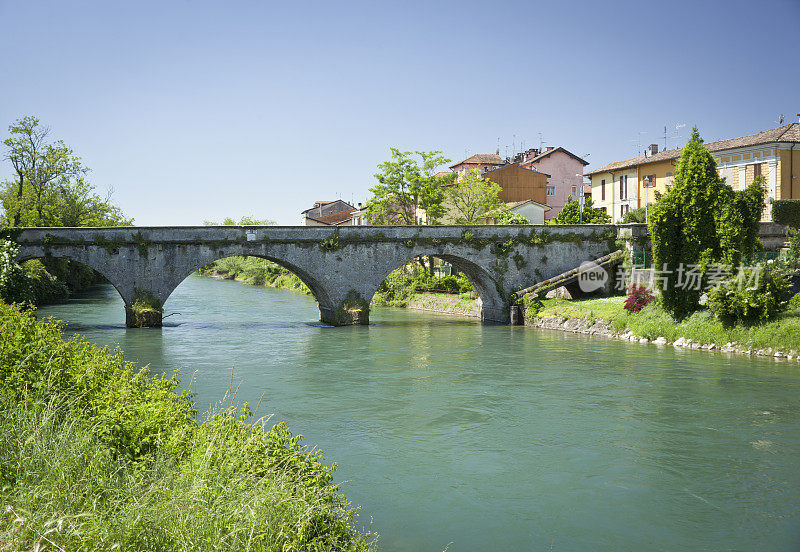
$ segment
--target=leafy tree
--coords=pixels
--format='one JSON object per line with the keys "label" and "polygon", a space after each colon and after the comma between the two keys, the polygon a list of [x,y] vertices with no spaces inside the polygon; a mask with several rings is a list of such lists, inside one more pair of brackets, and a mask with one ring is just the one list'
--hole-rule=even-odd
{"label": "leafy tree", "polygon": [[676,170],[674,187],[651,208],[649,224],[655,265],[662,273],[657,282],[661,290],[664,307],[677,318],[682,318],[699,308],[699,300],[705,286],[685,286],[679,279],[689,265],[697,265],[703,275],[710,265],[718,263],[738,265],[744,255],[751,254],[758,246],[758,227],[764,198],[760,180],[743,191],[735,193],[718,174],[715,160],[704,146],[696,126],[690,140],[684,148]]}
{"label": "leafy tree", "polygon": [[[379,183],[369,190],[374,196],[367,202],[364,212],[372,224],[417,224],[417,209],[424,209],[428,224],[436,224],[445,213],[443,184],[450,182],[454,175],[440,176],[435,175],[436,168],[450,161],[442,155],[440,151],[422,152],[401,151],[390,147],[392,159],[379,165],[380,172],[374,174]],[[414,159],[414,155],[418,156],[420,160]]]}
{"label": "leafy tree", "polygon": [[503,203],[499,196],[502,190],[500,185],[481,177],[481,171],[477,169],[460,174],[445,190],[446,200],[450,216],[456,224],[478,224],[489,212],[502,207]]}
{"label": "leafy tree", "polygon": [[593,203],[591,198],[585,198],[582,216],[580,210],[580,204],[570,196],[567,202],[556,217],[552,220],[551,224],[607,224],[611,222],[610,216],[601,209],[593,207]]}
{"label": "leafy tree", "polygon": [[38,118],[27,116],[14,122],[9,127],[10,137],[2,141],[6,148],[6,158],[12,165],[15,175],[13,179],[0,184],[0,199],[7,221],[15,226],[99,226],[128,225],[132,223],[132,219],[125,219],[120,210],[109,202],[109,198],[102,199],[94,193],[94,188],[87,180],[88,169],[62,141],[48,142],[49,128],[40,126]]}

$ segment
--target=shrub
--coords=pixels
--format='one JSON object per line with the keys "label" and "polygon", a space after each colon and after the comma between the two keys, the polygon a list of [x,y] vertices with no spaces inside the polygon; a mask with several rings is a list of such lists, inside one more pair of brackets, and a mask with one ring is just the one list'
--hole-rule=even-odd
{"label": "shrub", "polygon": [[632,313],[637,313],[655,298],[653,292],[644,285],[642,284],[634,284],[628,288],[628,295],[623,307],[625,309]]}
{"label": "shrub", "polygon": [[786,231],[789,245],[788,251],[786,259],[788,265],[793,268],[800,264],[800,231],[791,227],[787,227]]}
{"label": "shrub", "polygon": [[647,212],[645,208],[638,208],[630,211],[625,214],[622,219],[622,224],[641,223],[646,223]]}
{"label": "shrub", "polygon": [[708,292],[707,306],[723,324],[766,322],[785,310],[791,297],[791,285],[784,271],[775,263],[766,263],[756,267],[740,269],[740,273],[721,282]]}
{"label": "shrub", "polygon": [[112,352],[77,339],[63,341],[60,323],[51,320],[39,322],[32,311],[0,303],[0,495],[4,504],[0,516],[0,540],[3,550],[57,549],[62,550],[250,550],[254,551],[344,550],[368,550],[368,535],[354,529],[354,511],[332,480],[333,468],[322,465],[322,454],[301,444],[302,436],[292,434],[283,423],[267,428],[263,419],[254,423],[249,408],[230,405],[216,410],[198,426],[189,394],[177,392],[177,379],[150,375],[147,370],[123,360],[121,351]]}
{"label": "shrub", "polygon": [[[744,190],[734,191],[719,177],[715,160],[705,147],[695,126],[690,140],[683,149],[675,174],[675,186],[654,205],[650,211],[649,224],[655,266],[664,268],[664,277],[657,282],[662,293],[661,300],[665,309],[678,319],[684,318],[700,308],[701,286],[680,286],[678,282],[680,265],[698,265],[705,274],[705,267],[720,263],[737,267],[743,258],[752,254],[759,247],[758,234],[759,222],[764,202],[764,191],[760,177]],[[703,273],[704,284],[708,280]]]}
{"label": "shrub", "polygon": [[530,221],[521,214],[506,210],[499,213],[495,216],[496,224],[501,225],[521,225],[530,224]]}
{"label": "shrub", "polygon": [[800,199],[782,199],[773,202],[772,211],[772,215],[774,222],[785,225],[791,226],[795,228],[800,228]]}
{"label": "shrub", "polygon": [[0,299],[10,302],[19,302],[34,301],[31,278],[15,260],[18,247],[12,242],[4,240],[0,240]]}

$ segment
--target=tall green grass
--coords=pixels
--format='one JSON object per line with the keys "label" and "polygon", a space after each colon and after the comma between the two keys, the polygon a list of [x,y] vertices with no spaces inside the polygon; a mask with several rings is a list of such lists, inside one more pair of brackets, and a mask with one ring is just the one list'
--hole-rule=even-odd
{"label": "tall green grass", "polygon": [[177,379],[152,375],[123,360],[121,355],[76,339],[63,341],[58,322],[37,322],[32,312],[0,303],[0,381],[2,385],[0,407],[0,550],[121,550],[174,551],[217,550],[288,551],[369,550],[375,536],[356,527],[355,511],[333,482],[333,466],[324,466],[322,453],[307,447],[281,423],[270,427],[263,418],[254,422],[248,406],[237,407],[232,396],[197,424],[190,395],[176,392]]}

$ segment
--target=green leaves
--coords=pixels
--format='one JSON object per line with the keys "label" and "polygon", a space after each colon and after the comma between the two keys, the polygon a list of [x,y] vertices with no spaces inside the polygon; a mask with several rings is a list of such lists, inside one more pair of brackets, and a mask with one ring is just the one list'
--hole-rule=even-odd
{"label": "green leaves", "polygon": [[9,127],[10,137],[4,140],[7,158],[11,161],[15,174],[13,179],[2,183],[0,187],[0,199],[7,221],[15,226],[111,226],[132,224],[132,219],[126,219],[118,208],[96,195],[94,187],[86,181],[89,170],[63,141],[48,142],[49,128],[41,127],[37,118],[28,116],[18,120]]}
{"label": "green leaves", "polygon": [[418,224],[422,218],[429,224],[435,224],[446,213],[443,206],[444,196],[442,185],[453,177],[445,176],[436,176],[433,171],[450,160],[441,155],[441,151],[421,152],[401,151],[395,148],[390,148],[392,159],[377,166],[381,172],[374,174],[379,183],[369,190],[374,195],[367,203],[364,210],[366,218],[373,224]]}
{"label": "green leaves", "polygon": [[455,224],[479,224],[488,213],[504,206],[499,196],[502,190],[501,186],[489,180],[482,178],[480,170],[476,169],[459,174],[452,184],[446,187],[446,197],[449,217]]}
{"label": "green leaves", "polygon": [[707,267],[715,263],[737,266],[759,247],[758,229],[764,202],[763,180],[758,179],[744,191],[735,192],[719,177],[715,161],[704,145],[695,126],[691,139],[684,148],[675,175],[675,187],[651,207],[649,224],[655,267],[662,273],[656,281],[661,290],[664,308],[677,318],[683,318],[699,308],[699,300],[705,286],[699,288],[678,286],[677,277],[680,266],[699,265],[704,274]]}
{"label": "green leaves", "polygon": [[570,196],[567,202],[556,217],[551,223],[556,224],[607,224],[611,222],[611,217],[602,210],[593,207],[593,203],[591,198],[586,198],[585,200],[582,217],[581,215],[579,202],[574,199]]}

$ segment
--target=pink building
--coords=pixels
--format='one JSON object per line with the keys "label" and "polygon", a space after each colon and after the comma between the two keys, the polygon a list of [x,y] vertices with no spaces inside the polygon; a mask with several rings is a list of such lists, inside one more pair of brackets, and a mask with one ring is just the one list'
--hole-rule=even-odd
{"label": "pink building", "polygon": [[546,214],[546,220],[556,217],[570,196],[577,200],[579,196],[584,194],[584,184],[583,179],[584,167],[589,163],[564,148],[560,147],[547,147],[542,153],[537,149],[530,149],[515,156],[514,161],[519,162],[521,167],[538,171],[550,175],[547,181],[546,204],[551,208]]}

